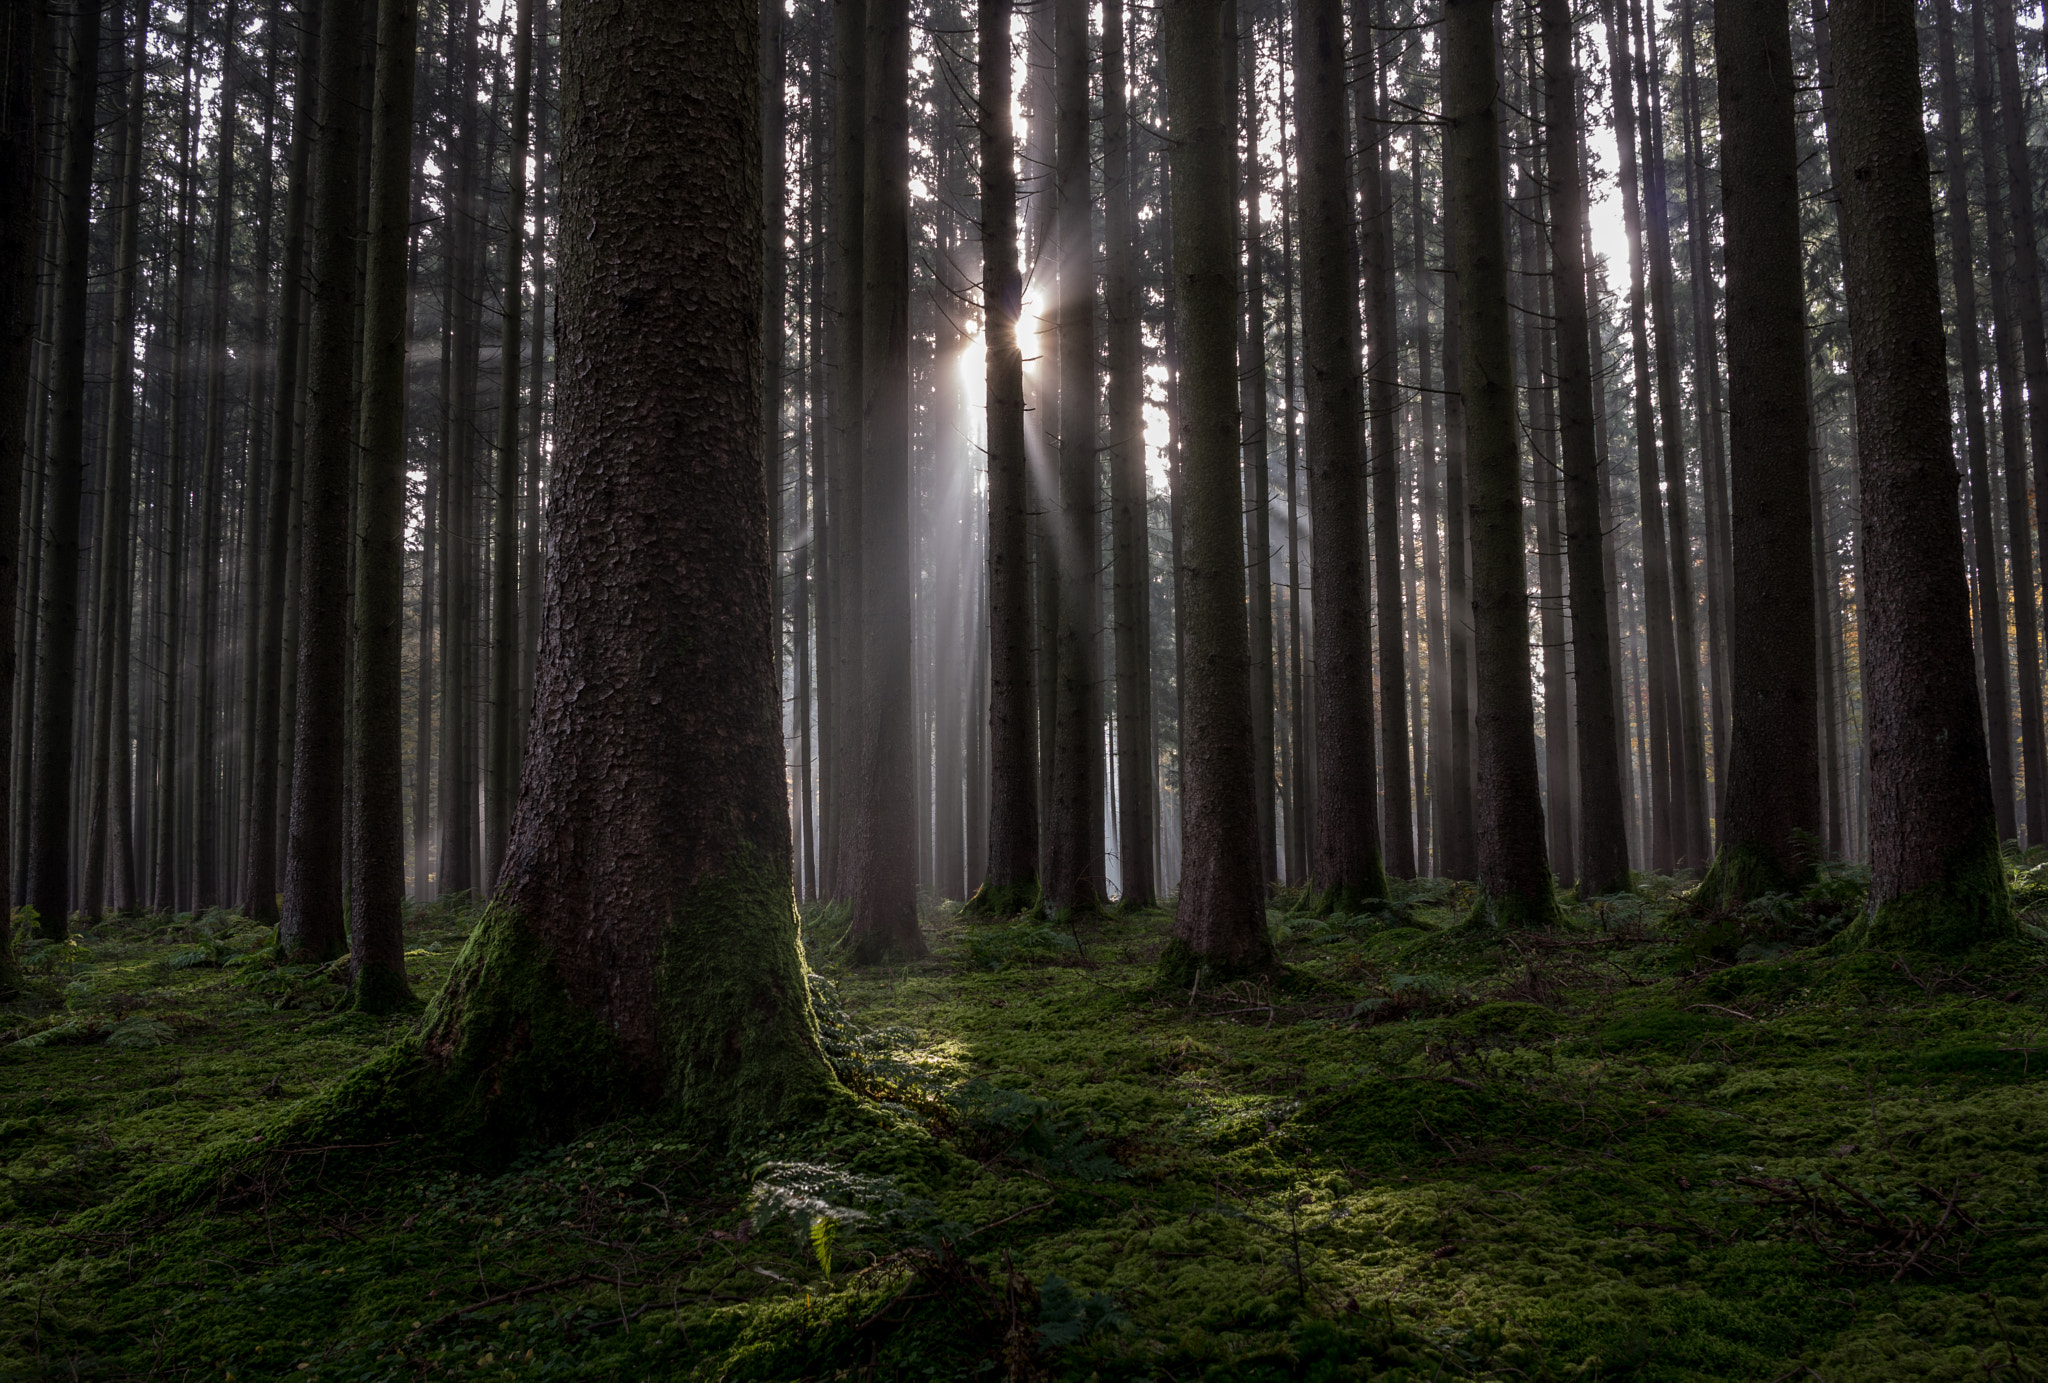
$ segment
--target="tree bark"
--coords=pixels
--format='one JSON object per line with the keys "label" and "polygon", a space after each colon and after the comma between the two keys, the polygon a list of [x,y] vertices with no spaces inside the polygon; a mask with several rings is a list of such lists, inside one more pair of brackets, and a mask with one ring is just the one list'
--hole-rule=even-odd
{"label": "tree bark", "polygon": [[[417,20],[414,0],[379,0],[363,310],[363,353],[355,572],[351,723],[355,770],[349,885],[351,1005],[378,1014],[409,1006],[401,912],[405,875],[401,706],[406,446],[407,268],[410,210],[413,95]],[[498,492],[501,505],[513,502],[509,487]]]}
{"label": "tree bark", "polygon": [[1239,380],[1243,474],[1243,513],[1254,747],[1254,782],[1263,875],[1270,882],[1278,877],[1274,772],[1274,680],[1269,503],[1269,382],[1262,200],[1264,181],[1260,125],[1262,102],[1257,89],[1258,7],[1248,0],[1238,11],[1243,26],[1236,39],[1244,143],[1240,166],[1243,190],[1243,310]]}
{"label": "tree bark", "polygon": [[1589,195],[1580,150],[1581,89],[1572,49],[1572,28],[1567,0],[1542,0],[1539,13],[1543,45],[1547,154],[1551,192],[1557,373],[1556,386],[1575,689],[1574,745],[1578,775],[1577,868],[1580,897],[1590,897],[1628,888],[1628,850],[1609,626],[1594,399],[1584,234]]}
{"label": "tree bark", "polygon": [[1727,295],[1732,579],[1729,730],[1717,856],[1702,886],[1704,896],[1730,906],[1776,892],[1794,892],[1812,877],[1822,826],[1817,708],[1816,623],[1811,565],[1816,537],[1808,495],[1809,435],[1804,276],[1789,9],[1784,0],[1716,0],[1714,36],[1718,80]]}
{"label": "tree bark", "polygon": [[[547,602],[526,775],[497,901],[429,1018],[423,1046],[453,1088],[487,1090],[486,1128],[542,1134],[656,1099],[715,1137],[813,1114],[836,1089],[817,1043],[797,945],[770,624],[772,593],[761,440],[761,248],[755,7],[740,0],[630,1],[601,9],[570,0],[563,16],[562,214],[583,232],[560,240],[558,419]],[[679,19],[693,41],[673,42]]]}
{"label": "tree bark", "polygon": [[1145,388],[1141,347],[1140,295],[1136,256],[1138,224],[1133,212],[1135,176],[1131,145],[1124,0],[1103,0],[1104,179],[1107,230],[1108,464],[1111,492],[1114,576],[1114,638],[1121,900],[1126,909],[1148,907],[1154,902],[1153,742],[1150,685],[1150,564],[1143,409]]}
{"label": "tree bark", "polygon": [[866,128],[863,152],[863,296],[861,472],[861,695],[859,795],[849,948],[857,964],[920,957],[928,950],[917,925],[915,823],[912,784],[913,655],[910,499],[908,0],[869,0],[866,12]]}
{"label": "tree bark", "polygon": [[345,950],[342,873],[350,482],[356,432],[351,385],[358,297],[355,250],[360,112],[356,105],[355,69],[362,48],[361,7],[356,0],[323,0],[319,43],[320,115],[312,153],[312,249],[310,358],[303,486],[296,725],[280,948],[296,961],[329,960]]}
{"label": "tree bark", "polygon": [[1191,984],[1272,970],[1276,963],[1266,926],[1253,780],[1253,748],[1237,459],[1235,215],[1231,204],[1214,190],[1235,186],[1227,0],[1169,0],[1163,12],[1170,149],[1175,299],[1179,311],[1182,551],[1178,587],[1182,624],[1180,746],[1182,758],[1182,867],[1179,909],[1159,968],[1168,983]]}
{"label": "tree bark", "polygon": [[1088,29],[1086,0],[1055,0],[1055,144],[1052,247],[1058,287],[1053,312],[1058,340],[1057,442],[1058,506],[1049,527],[1056,599],[1052,792],[1044,850],[1044,902],[1051,912],[1095,910],[1104,895],[1100,767],[1102,727],[1098,693],[1097,397],[1088,123]]}
{"label": "tree bark", "polygon": [[1682,778],[1682,748],[1672,628],[1670,570],[1662,497],[1657,477],[1658,436],[1653,402],[1652,361],[1649,333],[1633,80],[1624,3],[1604,0],[1603,15],[1608,32],[1618,168],[1629,248],[1629,311],[1633,367],[1632,387],[1643,569],[1642,591],[1647,693],[1651,710],[1647,751],[1652,791],[1645,805],[1651,869],[1667,873],[1676,867],[1686,839]]}
{"label": "tree bark", "polygon": [[1447,162],[1452,176],[1451,231],[1457,243],[1461,324],[1460,379],[1467,457],[1471,473],[1472,591],[1476,645],[1478,788],[1476,807],[1480,895],[1473,920],[1500,929],[1552,926],[1558,918],[1545,844],[1535,745],[1521,484],[1508,297],[1498,102],[1497,41],[1491,0],[1446,0],[1443,39],[1443,97]]}
{"label": "tree bark", "polygon": [[116,671],[125,619],[124,597],[132,578],[128,529],[134,426],[133,390],[142,193],[142,153],[145,137],[149,0],[137,5],[125,116],[115,128],[111,162],[117,171],[118,226],[115,242],[112,370],[107,391],[101,467],[101,498],[95,558],[98,566],[97,645],[93,653],[94,683],[86,859],[82,877],[81,913],[96,922],[104,913],[110,875],[122,871],[112,863],[113,815],[130,807],[114,793],[113,760],[127,749],[126,705],[115,696]]}
{"label": "tree bark", "polygon": [[1999,399],[2018,668],[2028,846],[2048,842],[2048,739],[2043,736],[2042,682],[2029,498],[2028,458],[2023,439],[2023,398],[2005,253],[1997,247],[2010,245],[2001,194],[2003,157],[1995,105],[1996,74],[1985,31],[1983,6],[1972,6],[1973,102],[1983,175],[1994,357]]}
{"label": "tree bark", "polygon": [[1940,295],[1914,13],[1880,0],[1835,0],[1830,17],[1834,50],[1839,178],[1863,519],[1863,650],[1872,878],[1869,910],[1854,932],[1859,944],[1957,951],[2016,930],[1996,830],[1972,656],[1940,311]]}
{"label": "tree bark", "polygon": [[52,415],[45,522],[48,535],[42,596],[36,696],[27,900],[38,916],[41,935],[61,941],[69,931],[78,580],[83,473],[89,233],[99,58],[100,0],[83,0],[72,12],[64,105],[64,129],[57,198],[58,248],[54,337],[51,375]]}
{"label": "tree bark", "polygon": [[519,536],[518,513],[520,430],[519,396],[527,182],[526,160],[529,141],[533,61],[534,0],[517,0],[512,59],[513,75],[502,302],[503,328],[499,370],[499,400],[494,450],[492,566],[489,756],[484,882],[487,888],[497,879],[516,797],[519,765]]}
{"label": "tree bark", "polygon": [[1324,912],[1348,913],[1386,895],[1377,795],[1364,537],[1363,385],[1361,367],[1357,245],[1347,169],[1344,18],[1338,0],[1296,0],[1294,32],[1301,238],[1306,441],[1312,533],[1310,584],[1314,593],[1315,733],[1317,769],[1314,861],[1311,876],[1322,892],[1316,906]]}

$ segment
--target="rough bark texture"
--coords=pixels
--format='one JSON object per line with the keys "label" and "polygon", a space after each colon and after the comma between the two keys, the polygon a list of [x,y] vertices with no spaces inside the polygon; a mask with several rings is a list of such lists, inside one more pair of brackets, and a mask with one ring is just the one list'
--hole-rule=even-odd
{"label": "rough bark texture", "polygon": [[1261,101],[1256,91],[1258,64],[1258,7],[1246,2],[1240,11],[1242,26],[1235,44],[1243,120],[1242,195],[1243,284],[1239,382],[1245,557],[1246,569],[1250,692],[1253,718],[1255,806],[1263,875],[1269,882],[1278,878],[1275,826],[1274,738],[1275,712],[1269,504],[1269,381],[1262,212]]}
{"label": "rough bark texture", "polygon": [[320,38],[320,119],[312,158],[313,202],[310,354],[303,482],[296,721],[293,776],[280,946],[296,960],[329,960],[344,951],[342,852],[350,475],[356,436],[352,389],[357,301],[356,242],[358,131],[354,70],[361,47],[361,6],[354,0],[323,0]]}
{"label": "rough bark texture", "polygon": [[1520,466],[1514,391],[1501,173],[1495,26],[1490,0],[1446,0],[1443,60],[1446,162],[1452,167],[1451,231],[1456,241],[1460,292],[1460,376],[1472,516],[1472,595],[1476,646],[1478,789],[1475,809],[1480,896],[1473,920],[1497,927],[1545,927],[1557,922],[1556,904],[1545,852],[1544,819],[1536,757]]}
{"label": "rough bark texture", "polygon": [[1551,190],[1557,349],[1556,387],[1573,655],[1576,685],[1574,737],[1578,775],[1577,872],[1582,898],[1628,886],[1628,851],[1609,634],[1587,290],[1588,280],[1583,238],[1587,216],[1587,192],[1580,152],[1580,88],[1572,51],[1572,30],[1567,0],[1542,0],[1539,13],[1543,44],[1547,150]]}
{"label": "rough bark texture", "polygon": [[1356,292],[1358,258],[1347,171],[1344,19],[1339,0],[1297,0],[1294,31],[1298,138],[1306,443],[1312,529],[1311,584],[1316,605],[1312,636],[1315,664],[1316,819],[1311,877],[1321,890],[1320,909],[1347,913],[1386,894],[1378,814],[1365,560],[1359,300]]}
{"label": "rough bark texture", "polygon": [[1182,550],[1178,589],[1181,604],[1182,866],[1179,909],[1161,965],[1162,979],[1179,985],[1274,969],[1275,961],[1266,925],[1253,787],[1252,734],[1237,461],[1235,216],[1230,202],[1213,191],[1235,185],[1231,164],[1234,134],[1226,4],[1215,0],[1169,0],[1164,13],[1170,142],[1174,295],[1179,314]]}
{"label": "rough bark texture", "polygon": [[1863,517],[1863,670],[1869,762],[1870,910],[1852,934],[1855,942],[1953,951],[2012,933],[2015,926],[1997,839],[1972,655],[1947,387],[1927,149],[1922,126],[1917,35],[1913,11],[1878,0],[1835,0],[1832,13],[1842,220]]}
{"label": "rough bark texture", "polygon": [[1059,274],[1055,315],[1058,337],[1058,507],[1051,528],[1057,608],[1051,800],[1044,851],[1044,895],[1049,910],[1094,910],[1104,896],[1099,671],[1097,386],[1088,96],[1089,56],[1086,0],[1054,0],[1056,122],[1053,252]]}
{"label": "rough bark texture", "polygon": [[849,949],[857,963],[923,956],[927,949],[917,925],[915,824],[913,792],[909,379],[908,0],[870,0],[866,10],[866,120],[864,174],[861,510],[862,514],[860,771]]}
{"label": "rough bark texture", "polygon": [[1818,730],[1813,517],[1808,498],[1809,426],[1795,96],[1797,81],[1791,58],[1789,5],[1783,0],[1717,0],[1714,32],[1721,132],[1721,166],[1726,252],[1732,572],[1729,729],[1717,855],[1703,885],[1705,896],[1727,905],[1797,888],[1811,877],[1822,830]]}
{"label": "rough bark texture", "polygon": [[379,0],[364,287],[362,384],[356,544],[351,714],[354,784],[351,796],[349,898],[351,1000],[355,1007],[374,1014],[409,1005],[401,911],[404,877],[401,667],[404,577],[406,290],[416,18],[415,0]]}
{"label": "rough bark texture", "polygon": [[1144,392],[1139,283],[1135,261],[1139,230],[1132,208],[1133,181],[1123,0],[1103,0],[1104,177],[1107,231],[1106,317],[1108,358],[1108,456],[1114,572],[1114,638],[1121,901],[1126,908],[1150,906],[1154,898],[1154,756],[1151,711],[1150,559],[1143,409]]}
{"label": "rough bark texture", "polygon": [[562,14],[562,216],[583,231],[560,240],[558,418],[545,614],[525,778],[497,900],[428,1019],[423,1051],[493,1128],[540,1132],[659,1098],[704,1129],[753,1128],[806,1112],[835,1088],[817,1043],[797,947],[770,621],[772,592],[759,411],[761,254],[755,8],[736,0],[629,0],[601,7],[570,0]]}

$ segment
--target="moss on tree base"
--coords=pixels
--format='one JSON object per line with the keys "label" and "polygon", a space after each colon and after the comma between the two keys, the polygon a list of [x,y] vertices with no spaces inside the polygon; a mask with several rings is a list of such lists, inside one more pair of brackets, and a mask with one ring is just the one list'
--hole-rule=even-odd
{"label": "moss on tree base", "polygon": [[1041,905],[1041,888],[1036,878],[1005,884],[985,881],[962,907],[962,917],[998,920],[1035,913]]}
{"label": "moss on tree base", "polygon": [[1491,893],[1482,888],[1472,908],[1460,925],[1460,930],[1498,932],[1530,930],[1552,930],[1561,925],[1563,918],[1553,888],[1547,880],[1539,892],[1509,891]]}
{"label": "moss on tree base", "polygon": [[366,965],[354,978],[346,1004],[352,1010],[373,1015],[381,1015],[420,1010],[423,1006],[413,993],[403,972],[376,965]]}
{"label": "moss on tree base", "polygon": [[1869,908],[1843,935],[1839,945],[1845,949],[1891,948],[1956,954],[2019,935],[1996,831],[1987,822],[1975,840],[1958,854],[1941,880],[1884,900],[1873,899]]}
{"label": "moss on tree base", "polygon": [[1155,973],[1160,984],[1167,988],[1192,989],[1198,982],[1202,987],[1209,988],[1243,979],[1271,979],[1278,976],[1283,968],[1268,940],[1256,955],[1243,958],[1234,958],[1200,955],[1178,937],[1170,937],[1158,960]]}
{"label": "moss on tree base", "polygon": [[1308,910],[1310,916],[1320,917],[1355,914],[1385,904],[1387,900],[1386,880],[1382,873],[1375,884],[1333,884],[1315,894]]}
{"label": "moss on tree base", "polygon": [[1696,900],[1709,906],[1725,907],[1738,906],[1769,894],[1797,892],[1813,881],[1815,869],[1809,860],[1796,876],[1787,872],[1770,851],[1752,842],[1730,842],[1718,852],[1694,894]]}

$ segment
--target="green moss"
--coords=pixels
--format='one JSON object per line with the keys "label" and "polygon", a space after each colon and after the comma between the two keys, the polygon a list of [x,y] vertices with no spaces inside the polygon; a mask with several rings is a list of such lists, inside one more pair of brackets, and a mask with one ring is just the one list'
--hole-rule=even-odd
{"label": "green moss", "polygon": [[1200,955],[1177,936],[1169,938],[1161,952],[1155,970],[1156,983],[1170,989],[1215,988],[1245,979],[1271,979],[1279,972],[1280,964],[1269,940],[1262,935],[1263,944],[1247,958],[1230,958]]}
{"label": "green moss", "polygon": [[1814,880],[1816,871],[1809,861],[1795,873],[1788,873],[1771,851],[1756,843],[1746,841],[1724,843],[1694,893],[1694,901],[1709,906],[1733,907],[1770,894],[1799,892]]}
{"label": "green moss", "polygon": [[1311,915],[1321,917],[1354,914],[1384,905],[1388,897],[1387,879],[1375,860],[1375,876],[1361,883],[1332,884],[1316,893],[1305,910]]}
{"label": "green moss", "polygon": [[2008,940],[2018,934],[2004,861],[1993,826],[1987,821],[1951,862],[1943,879],[1889,899],[1873,899],[1868,911],[1843,934],[1843,945],[1848,948],[1887,948],[1959,954],[1982,945]]}
{"label": "green moss", "polygon": [[1034,913],[1040,908],[1042,895],[1039,882],[1034,878],[1022,881],[1001,884],[986,880],[962,908],[962,916],[979,919],[1004,919]]}
{"label": "green moss", "polygon": [[1547,869],[1540,889],[1529,891],[1507,889],[1495,892],[1482,887],[1462,925],[1468,931],[1494,933],[1527,930],[1550,930],[1562,925],[1563,918]]}
{"label": "green moss", "polygon": [[833,1077],[821,1048],[802,963],[792,891],[787,873],[747,850],[722,873],[698,881],[675,901],[663,946],[657,984],[662,1006],[660,1027],[665,1059],[661,1095],[673,1116],[692,1128],[726,1133],[753,1132],[818,1118],[849,1098]]}
{"label": "green moss", "polygon": [[366,965],[354,978],[347,1001],[350,1007],[365,1014],[378,1015],[418,1011],[422,1006],[411,990],[404,972],[376,965]]}

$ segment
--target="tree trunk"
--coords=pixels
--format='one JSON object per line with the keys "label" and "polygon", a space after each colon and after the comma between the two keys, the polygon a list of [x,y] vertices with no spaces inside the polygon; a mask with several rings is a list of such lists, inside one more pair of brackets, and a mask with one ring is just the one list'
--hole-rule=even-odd
{"label": "tree trunk", "polygon": [[489,755],[484,886],[490,888],[498,876],[516,797],[519,768],[519,541],[518,508],[520,432],[519,387],[527,189],[526,158],[529,140],[533,60],[533,0],[518,0],[512,57],[513,77],[502,301],[503,329],[499,368],[499,402],[494,452],[493,506]]}
{"label": "tree trunk", "polygon": [[867,109],[866,0],[833,0],[833,53],[837,76],[833,157],[835,181],[828,246],[828,290],[834,298],[836,321],[828,363],[828,412],[832,429],[829,492],[832,545],[832,725],[825,744],[832,761],[828,800],[829,895],[850,896],[855,885],[855,860],[862,746],[861,587],[864,541],[861,504],[864,316],[865,153]]}
{"label": "tree trunk", "polygon": [[1180,743],[1182,772],[1182,868],[1179,909],[1160,968],[1166,982],[1190,985],[1272,970],[1276,963],[1266,925],[1253,779],[1253,750],[1237,457],[1235,216],[1231,203],[1213,190],[1235,186],[1227,0],[1169,0],[1162,14],[1169,119],[1175,298],[1179,310],[1182,552],[1178,586],[1182,627]]}
{"label": "tree trunk", "polygon": [[1318,908],[1346,914],[1386,894],[1377,802],[1364,533],[1361,360],[1357,248],[1347,170],[1344,23],[1338,0],[1296,0],[1294,35],[1302,256],[1306,442],[1312,534],[1310,583],[1314,593],[1315,725],[1317,780],[1313,878],[1322,891]]}
{"label": "tree trunk", "polygon": [[[401,665],[404,582],[404,510],[406,474],[406,291],[416,19],[414,0],[379,0],[375,90],[371,115],[371,161],[364,287],[360,470],[355,562],[352,734],[355,768],[349,887],[351,1003],[360,1011],[382,1014],[413,1002],[406,976],[401,909],[404,891]],[[509,485],[498,492],[501,505],[513,503]],[[515,228],[522,216],[516,201],[511,215]]]}
{"label": "tree trunk", "polygon": [[1248,1],[1238,10],[1243,26],[1236,39],[1244,143],[1240,169],[1243,188],[1243,310],[1239,381],[1243,475],[1243,513],[1254,747],[1254,781],[1263,876],[1270,882],[1278,876],[1274,774],[1274,680],[1269,507],[1269,374],[1266,349],[1267,324],[1261,201],[1264,187],[1260,124],[1261,99],[1256,82],[1258,55],[1258,6]]}
{"label": "tree trunk", "polygon": [[1097,399],[1088,122],[1088,29],[1086,0],[1055,0],[1056,60],[1053,255],[1058,287],[1053,310],[1058,338],[1057,453],[1059,503],[1049,525],[1057,611],[1051,801],[1044,850],[1044,898],[1048,910],[1093,910],[1104,895],[1100,767],[1102,727],[1098,697]]}
{"label": "tree trunk", "polygon": [[[707,1133],[744,1132],[810,1114],[836,1089],[816,1041],[790,903],[790,860],[770,622],[772,599],[761,441],[761,257],[755,8],[733,0],[694,0],[684,7],[636,0],[593,13],[571,0],[563,21],[563,220],[588,232],[561,238],[559,424],[551,513],[553,549],[530,754],[497,903],[429,1018],[423,1045],[452,1089],[488,1089],[485,1131],[544,1134],[658,1098]],[[585,685],[642,687],[644,695],[592,698]],[[679,18],[694,41],[671,43]]]}
{"label": "tree trunk", "polygon": [[128,811],[128,804],[114,795],[113,759],[126,753],[127,723],[124,703],[115,697],[116,670],[125,618],[124,596],[132,578],[128,530],[134,430],[133,394],[143,150],[146,134],[148,0],[137,5],[126,111],[115,131],[111,163],[117,171],[118,228],[115,241],[112,372],[107,391],[101,470],[102,481],[96,559],[99,570],[96,648],[93,652],[94,682],[86,862],[83,874],[81,912],[92,922],[103,916],[110,875],[119,871],[110,863],[114,813]]}
{"label": "tree trunk", "polygon": [[[2048,842],[2048,740],[2043,736],[2042,682],[2030,517],[2027,451],[2022,441],[2024,404],[2017,356],[2006,260],[2003,252],[1993,248],[1987,255],[1993,327],[1994,361],[1998,385],[2017,652],[2028,846]],[[1985,33],[1983,6],[1972,6],[1973,100],[1982,165],[1988,249],[2010,244],[2005,223],[2004,199],[1999,193],[2003,163],[1995,105],[1996,76]]]}
{"label": "tree trunk", "polygon": [[869,0],[866,16],[866,129],[863,152],[863,296],[861,471],[861,695],[859,795],[849,948],[856,963],[922,957],[927,949],[917,925],[915,824],[912,788],[913,667],[910,499],[908,0]]}
{"label": "tree trunk", "polygon": [[1836,0],[1830,15],[1835,64],[1839,182],[1861,486],[1865,603],[1861,625],[1870,800],[1871,908],[1855,930],[1860,944],[1956,951],[2015,931],[1991,799],[1983,727],[1971,660],[1968,601],[1952,451],[1927,146],[1922,127],[1917,33],[1913,11],[1874,0]]}
{"label": "tree trunk", "polygon": [[1637,56],[1642,65],[1642,113],[1644,211],[1651,239],[1648,267],[1651,322],[1654,328],[1656,406],[1661,433],[1665,514],[1669,526],[1670,596],[1675,653],[1673,689],[1677,715],[1674,725],[1673,768],[1681,830],[1679,865],[1690,868],[1705,868],[1710,853],[1703,723],[1699,673],[1700,646],[1696,633],[1685,450],[1681,441],[1675,314],[1672,279],[1675,257],[1671,247],[1668,187],[1663,149],[1660,64],[1655,56],[1654,29],[1645,27],[1645,0],[1627,0],[1638,41]]}
{"label": "tree trunk", "polygon": [[1036,902],[1038,847],[1036,716],[1029,555],[1027,462],[1021,352],[1017,336],[1023,289],[1017,255],[1017,206],[1012,127],[1011,0],[981,0],[979,64],[984,327],[987,407],[989,648],[990,652],[988,865],[974,905],[977,912],[998,916],[1024,911]]}
{"label": "tree trunk", "polygon": [[1150,687],[1150,566],[1143,408],[1145,389],[1141,351],[1140,297],[1136,255],[1138,224],[1132,210],[1135,186],[1129,109],[1124,0],[1105,0],[1103,13],[1104,171],[1107,231],[1108,463],[1111,491],[1114,575],[1114,640],[1119,801],[1119,853],[1124,907],[1149,907],[1154,900],[1153,744]]}
{"label": "tree trunk", "polygon": [[1590,897],[1628,888],[1628,851],[1609,624],[1596,430],[1584,235],[1588,196],[1578,129],[1581,89],[1572,51],[1572,28],[1567,0],[1542,0],[1539,14],[1543,43],[1547,149],[1552,209],[1557,372],[1556,386],[1575,689],[1575,747],[1578,779],[1577,868],[1580,897]]}
{"label": "tree trunk", "polygon": [[[12,823],[6,818],[13,801],[9,786],[14,744],[8,730],[14,722],[16,643],[12,636],[17,618],[22,466],[29,425],[29,374],[35,335],[37,218],[18,213],[0,218],[0,617],[6,621],[0,628],[0,881],[12,881]],[[41,72],[46,6],[17,3],[0,14],[0,182],[0,204],[24,208],[35,203],[38,121],[42,103]],[[13,993],[20,982],[12,944],[0,947],[0,993]]]}
{"label": "tree trunk", "polygon": [[27,900],[38,915],[41,935],[57,941],[67,936],[70,894],[78,576],[84,458],[84,424],[89,235],[99,56],[100,0],[84,0],[72,11],[58,195],[58,247],[55,325],[51,373],[52,417],[46,521],[49,544],[45,557],[36,699]]}
{"label": "tree trunk", "polygon": [[303,484],[296,729],[280,947],[294,960],[328,960],[345,950],[342,865],[344,736],[348,625],[349,489],[356,436],[351,393],[358,293],[355,244],[360,113],[355,104],[355,67],[362,49],[361,6],[354,0],[323,0],[319,46],[321,109],[312,154],[312,253],[309,394]]}
{"label": "tree trunk", "polygon": [[1785,0],[1717,0],[1714,34],[1719,100],[1729,353],[1729,448],[1732,528],[1731,703],[1717,857],[1702,886],[1704,896],[1730,906],[1775,892],[1796,892],[1812,875],[1822,824],[1818,740],[1812,515],[1808,497],[1808,391],[1796,128],[1789,10]]}
{"label": "tree trunk", "polygon": [[1393,251],[1384,136],[1378,108],[1377,48],[1366,0],[1352,0],[1352,21],[1361,69],[1355,103],[1362,259],[1365,291],[1367,370],[1365,417],[1368,434],[1366,469],[1370,477],[1377,605],[1380,763],[1384,805],[1385,869],[1396,878],[1415,876],[1413,801],[1408,759],[1407,669],[1404,651],[1400,568],[1403,546],[1398,521],[1399,468]]}
{"label": "tree trunk", "polygon": [[1457,244],[1461,324],[1460,376],[1467,458],[1471,471],[1472,575],[1477,674],[1478,788],[1476,807],[1480,896],[1473,919],[1500,929],[1552,926],[1558,919],[1545,845],[1534,733],[1528,606],[1501,175],[1495,23],[1490,0],[1446,0],[1443,47],[1446,159],[1452,178],[1451,230]]}

